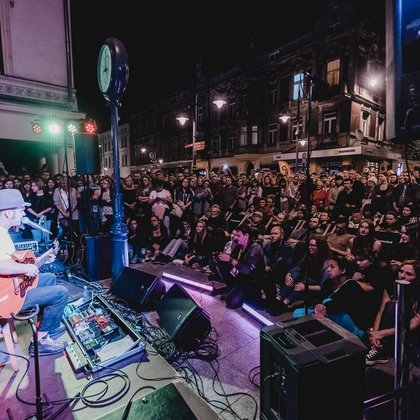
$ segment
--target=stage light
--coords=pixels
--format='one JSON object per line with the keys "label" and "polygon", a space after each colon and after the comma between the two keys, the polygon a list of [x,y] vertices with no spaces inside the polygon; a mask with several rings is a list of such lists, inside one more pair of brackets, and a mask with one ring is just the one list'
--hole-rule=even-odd
{"label": "stage light", "polygon": [[32,126],[32,131],[36,134],[41,134],[42,130],[42,128],[40,122],[37,120],[35,120],[31,122]]}
{"label": "stage light", "polygon": [[84,121],[83,126],[84,132],[87,133],[91,134],[96,133],[97,129],[97,127],[95,121],[91,119],[88,119]]}
{"label": "stage light", "polygon": [[274,324],[274,323],[266,318],[253,308],[247,304],[245,302],[242,306],[242,310],[252,317],[260,323],[265,326],[275,325]]}
{"label": "stage light", "polygon": [[202,289],[208,291],[212,293],[214,291],[214,287],[210,285],[205,284],[189,279],[184,278],[176,275],[164,272],[163,271],[162,276],[162,277],[167,279],[170,280],[178,281],[185,284]]}
{"label": "stage light", "polygon": [[48,124],[48,129],[51,134],[55,135],[59,133],[60,132],[60,128],[59,124],[55,122],[52,122]]}
{"label": "stage light", "polygon": [[78,128],[78,124],[76,122],[72,121],[71,121],[67,124],[67,128],[70,133],[75,134],[73,133],[77,132]]}

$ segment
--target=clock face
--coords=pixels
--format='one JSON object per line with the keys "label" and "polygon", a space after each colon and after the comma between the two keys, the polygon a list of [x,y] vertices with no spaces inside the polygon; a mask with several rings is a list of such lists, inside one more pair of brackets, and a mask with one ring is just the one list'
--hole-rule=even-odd
{"label": "clock face", "polygon": [[111,53],[110,49],[108,45],[103,45],[99,53],[98,59],[97,72],[97,76],[99,88],[102,93],[106,93],[110,87],[111,77],[112,64],[111,59]]}

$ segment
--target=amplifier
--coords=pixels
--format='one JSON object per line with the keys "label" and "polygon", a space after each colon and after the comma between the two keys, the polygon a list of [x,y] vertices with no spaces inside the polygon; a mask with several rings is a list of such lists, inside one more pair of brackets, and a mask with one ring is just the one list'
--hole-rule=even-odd
{"label": "amplifier", "polygon": [[38,253],[39,251],[38,242],[35,240],[27,240],[29,241],[24,241],[14,242],[15,249],[18,251],[30,250],[34,252],[34,253]]}
{"label": "amplifier", "polygon": [[363,418],[365,363],[366,348],[358,338],[326,318],[319,319],[311,315],[290,320],[289,322],[280,322],[276,325],[262,328],[260,332],[261,382],[261,418],[265,420],[358,420]]}

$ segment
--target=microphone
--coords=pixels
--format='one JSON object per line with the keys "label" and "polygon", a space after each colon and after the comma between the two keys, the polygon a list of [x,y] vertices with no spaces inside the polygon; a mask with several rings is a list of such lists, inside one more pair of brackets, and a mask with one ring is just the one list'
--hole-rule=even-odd
{"label": "microphone", "polygon": [[45,233],[51,234],[51,232],[47,229],[43,227],[38,224],[31,221],[27,217],[23,217],[21,221],[24,224],[30,226],[35,229],[37,229]]}

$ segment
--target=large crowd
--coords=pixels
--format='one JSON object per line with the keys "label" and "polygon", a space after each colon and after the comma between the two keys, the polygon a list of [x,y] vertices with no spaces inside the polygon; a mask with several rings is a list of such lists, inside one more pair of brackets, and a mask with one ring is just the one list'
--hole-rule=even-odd
{"label": "large crowd", "polygon": [[[410,328],[415,333],[420,327],[420,274],[419,253],[420,169],[398,175],[392,170],[380,173],[366,167],[359,171],[348,169],[334,174],[320,173],[288,175],[273,171],[234,175],[225,167],[211,172],[206,176],[188,174],[182,170],[165,173],[161,168],[139,172],[120,180],[128,235],[130,264],[167,264],[172,261],[206,273],[210,278],[227,284],[220,297],[229,308],[238,308],[245,300],[252,300],[272,315],[294,310],[297,317],[304,298],[317,316],[327,316],[371,345],[366,364],[385,363],[392,343],[395,298],[394,285],[396,279],[409,281],[412,285],[412,304]],[[32,204],[26,211],[29,219],[54,232],[51,236],[36,230],[29,230],[33,238],[46,247],[53,237],[108,234],[113,223],[115,180],[106,176],[67,176],[63,174],[51,175],[46,166],[37,174],[11,174],[0,164],[0,189],[19,189],[25,201]],[[417,335],[412,333],[412,344],[418,345]]]}

